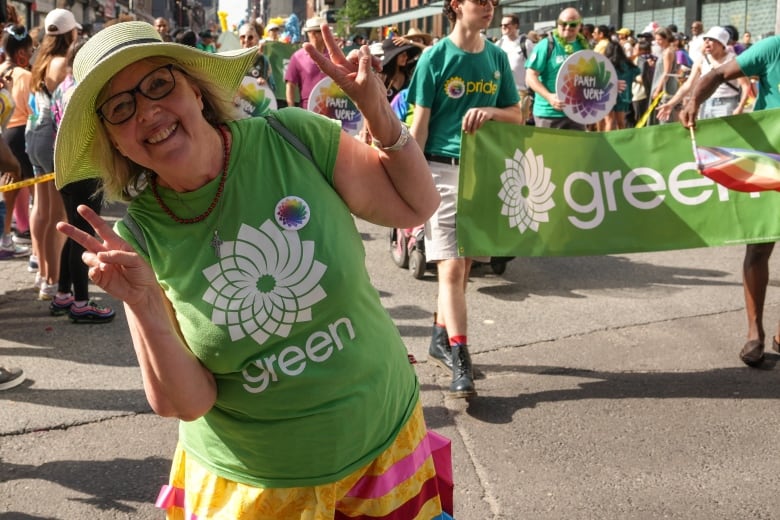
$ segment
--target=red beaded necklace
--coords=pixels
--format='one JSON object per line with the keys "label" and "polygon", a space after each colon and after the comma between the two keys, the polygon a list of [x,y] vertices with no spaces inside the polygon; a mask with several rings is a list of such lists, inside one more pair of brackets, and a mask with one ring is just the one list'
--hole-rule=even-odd
{"label": "red beaded necklace", "polygon": [[220,125],[216,128],[219,130],[222,140],[224,153],[221,177],[215,196],[208,208],[201,214],[192,218],[182,218],[178,216],[165,204],[160,195],[157,188],[157,176],[153,175],[150,180],[150,186],[155,199],[163,211],[176,222],[182,224],[192,224],[200,222],[209,216],[216,206],[222,195],[227,176],[230,151],[230,144],[229,146],[227,131],[224,125]]}

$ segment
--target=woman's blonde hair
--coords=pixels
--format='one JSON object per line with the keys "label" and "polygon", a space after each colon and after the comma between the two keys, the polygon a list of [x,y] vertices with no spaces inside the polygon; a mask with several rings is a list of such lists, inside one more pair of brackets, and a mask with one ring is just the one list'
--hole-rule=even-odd
{"label": "woman's blonde hair", "polygon": [[[146,187],[149,176],[155,173],[123,156],[112,143],[104,127],[105,123],[98,125],[92,148],[93,159],[100,167],[103,190],[107,200],[115,200],[130,201]],[[151,57],[148,61],[162,65],[173,63],[176,67],[189,81],[200,89],[204,106],[202,115],[211,125],[215,126],[241,117],[232,98],[225,98],[224,89],[219,84],[218,80],[206,74],[188,70],[175,61],[164,57]],[[105,99],[108,82],[96,99]]]}

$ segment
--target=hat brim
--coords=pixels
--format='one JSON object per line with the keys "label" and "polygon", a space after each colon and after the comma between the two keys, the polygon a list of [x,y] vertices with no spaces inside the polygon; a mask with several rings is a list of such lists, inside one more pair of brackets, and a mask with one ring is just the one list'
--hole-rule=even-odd
{"label": "hat brim", "polygon": [[407,51],[410,60],[414,59],[421,51],[421,49],[415,45],[411,44],[407,44],[400,46],[396,46],[388,52],[389,51],[384,51],[382,57],[382,66],[384,67],[394,59],[400,54]]}
{"label": "hat brim", "polygon": [[205,52],[189,46],[165,42],[135,44],[114,52],[110,57],[98,63],[77,85],[73,91],[62,119],[56,138],[54,155],[56,187],[60,188],[70,183],[100,176],[99,166],[93,155],[92,146],[100,123],[95,106],[98,95],[111,78],[130,64],[151,57],[160,57],[172,60],[186,71],[192,70],[219,80],[215,82],[227,99],[234,95],[257,53],[256,48],[235,50],[217,54]]}
{"label": "hat brim", "polygon": [[413,33],[402,36],[407,39],[416,38],[422,38],[424,46],[430,46],[433,40],[431,35],[428,33]]}

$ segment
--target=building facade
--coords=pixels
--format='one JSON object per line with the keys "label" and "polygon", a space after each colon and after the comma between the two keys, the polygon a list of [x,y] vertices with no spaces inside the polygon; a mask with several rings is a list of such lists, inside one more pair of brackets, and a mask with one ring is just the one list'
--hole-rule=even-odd
{"label": "building facade", "polygon": [[[681,32],[689,33],[692,21],[701,20],[706,28],[715,25],[733,25],[741,33],[749,31],[755,39],[778,32],[780,28],[780,0],[589,0],[571,1],[549,0],[501,0],[488,35],[500,36],[500,19],[503,14],[514,13],[519,17],[522,31],[553,27],[559,13],[566,7],[576,7],[582,15],[584,23],[629,28],[641,33],[652,21],[661,26],[676,24]],[[391,27],[403,32],[413,26],[437,36],[446,35],[449,29],[447,21],[441,12],[442,0],[427,3],[422,0],[379,0],[379,17],[359,24],[365,28],[378,28],[381,32]]]}

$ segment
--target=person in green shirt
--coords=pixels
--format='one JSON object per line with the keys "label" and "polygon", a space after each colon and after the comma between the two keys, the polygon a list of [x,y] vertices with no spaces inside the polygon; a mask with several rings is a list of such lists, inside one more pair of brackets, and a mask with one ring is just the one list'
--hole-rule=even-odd
{"label": "person in green shirt", "polygon": [[547,38],[536,44],[526,65],[526,84],[535,93],[533,114],[536,127],[580,130],[584,130],[585,126],[570,119],[563,112],[564,103],[556,94],[556,83],[558,72],[566,59],[576,51],[588,49],[590,45],[580,31],[582,20],[580,13],[574,8],[566,8],[559,14],[557,22],[557,28],[550,33]]}
{"label": "person in green shirt", "polygon": [[429,349],[429,360],[453,372],[449,389],[452,396],[465,398],[476,394],[468,345],[466,288],[473,259],[461,256],[458,251],[455,225],[461,134],[476,132],[489,120],[523,124],[518,93],[506,53],[494,44],[485,40],[481,33],[490,23],[499,0],[457,0],[445,5],[444,10],[453,26],[452,33],[421,54],[408,91],[408,102],[414,105],[414,115],[411,133],[425,152],[429,168],[442,199],[440,206],[425,226],[425,247],[426,259],[437,263],[439,289],[432,340]]}
{"label": "person in green shirt", "polygon": [[196,45],[197,49],[207,52],[214,53],[218,52],[215,43],[215,38],[213,34],[210,30],[207,29],[200,32],[198,41]]}
{"label": "person in green shirt", "polygon": [[113,227],[84,205],[78,211],[96,232],[95,237],[62,221],[57,228],[84,246],[90,279],[112,296],[122,300],[148,400],[156,414],[179,419],[179,439],[169,481],[157,502],[171,518],[190,517],[264,520],[302,518],[314,520],[361,516],[365,510],[382,511],[396,518],[439,518],[444,502],[421,405],[419,384],[401,337],[369,280],[363,245],[353,217],[387,226],[408,227],[421,224],[437,208],[439,197],[427,171],[423,153],[390,108],[366,46],[350,61],[343,56],[326,24],[321,27],[332,61],[306,43],[305,51],[354,101],[375,139],[373,148],[341,131],[340,123],[297,108],[287,108],[264,117],[238,119],[232,97],[257,53],[253,48],[210,54],[162,40],[152,26],[143,22],[127,22],[99,31],[78,53],[72,70],[77,83],[62,119],[55,149],[57,187],[100,174],[107,197],[128,199],[127,215]]}

